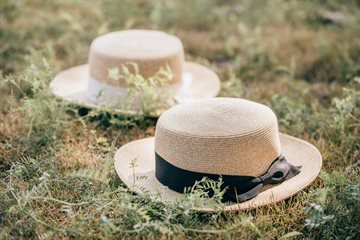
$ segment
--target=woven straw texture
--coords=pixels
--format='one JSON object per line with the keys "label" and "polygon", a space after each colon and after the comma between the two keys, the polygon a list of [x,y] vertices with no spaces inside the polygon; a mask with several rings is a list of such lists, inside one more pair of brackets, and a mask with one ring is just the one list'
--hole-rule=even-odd
{"label": "woven straw texture", "polygon": [[[253,199],[239,204],[229,204],[222,210],[227,211],[234,211],[247,209],[266,205],[278,202],[286,199],[297,193],[306,187],[315,180],[321,170],[322,160],[320,153],[314,146],[307,142],[291,136],[280,133],[280,140],[282,151],[290,163],[297,166],[302,165],[301,172],[296,176],[280,184],[264,188],[262,192]],[[152,137],[131,142],[123,146],[116,152],[115,159],[115,169],[121,180],[129,187],[139,194],[149,193],[155,201],[170,202],[180,198],[182,194],[169,189],[158,181],[155,176],[155,166],[154,145],[155,139]],[[210,212],[215,210],[205,205],[193,210],[204,212]],[[137,159],[134,176],[131,166],[131,160]]]}
{"label": "woven straw texture", "polygon": [[[215,97],[218,93],[220,89],[220,80],[216,73],[209,68],[196,63],[184,61],[184,55],[182,43],[177,37],[164,33],[156,31],[140,30],[130,30],[111,33],[101,36],[94,40],[90,48],[89,59],[89,64],[80,65],[61,72],[51,81],[50,86],[53,93],[64,100],[88,108],[100,108],[105,105],[108,106],[108,99],[112,99],[109,102],[121,103],[127,97],[127,91],[124,87],[124,82],[119,81],[115,82],[108,81],[108,69],[112,67],[120,67],[121,63],[133,62],[138,63],[140,73],[145,77],[149,77],[159,70],[160,67],[169,66],[175,75],[169,87],[174,90],[170,98],[175,99],[178,103],[195,100],[201,98]],[[137,109],[125,110],[118,106],[114,106],[113,111],[126,114],[136,114]],[[165,109],[160,109],[151,115],[157,118]],[[99,99],[97,97],[103,94],[107,94]],[[147,43],[142,44],[143,40]]]}
{"label": "woven straw texture", "polygon": [[180,83],[183,71],[184,53],[183,46],[180,40],[176,37],[159,31],[143,30],[129,30],[109,33],[97,38],[92,42],[89,55],[90,77],[104,83],[120,86],[125,86],[125,80],[119,80],[117,81],[108,79],[108,69],[120,66],[130,62],[136,63],[139,67],[139,71],[142,76],[146,78],[153,76],[162,67],[169,66],[175,75],[171,83]]}
{"label": "woven straw texture", "polygon": [[204,99],[189,103],[179,105],[165,112],[158,120],[155,136],[155,148],[157,153],[172,164],[180,168],[198,172],[229,175],[258,176],[267,170],[270,165],[281,153],[277,121],[275,114],[269,108],[264,105],[243,99],[227,98],[217,98],[215,99]]}
{"label": "woven straw texture", "polygon": [[[230,211],[250,208],[269,204],[281,201],[295,194],[310,184],[319,174],[322,164],[322,158],[317,148],[305,141],[278,132],[276,115],[266,106],[242,99],[216,98],[193,101],[193,103],[181,104],[167,111],[159,118],[156,131],[155,138],[147,138],[131,142],[123,146],[115,154],[115,169],[123,182],[139,194],[150,193],[155,200],[166,201],[173,201],[180,197],[182,193],[178,193],[162,185],[155,177],[155,156],[154,151],[171,163],[179,167],[189,170],[207,173],[258,176],[264,172],[275,158],[281,153],[286,157],[287,161],[296,166],[301,166],[301,172],[294,177],[280,184],[264,187],[261,193],[251,200],[238,204],[232,204],[225,207],[224,211]],[[204,211],[214,211],[207,206],[201,206],[195,210]],[[135,169],[130,168],[133,159],[137,160]]]}

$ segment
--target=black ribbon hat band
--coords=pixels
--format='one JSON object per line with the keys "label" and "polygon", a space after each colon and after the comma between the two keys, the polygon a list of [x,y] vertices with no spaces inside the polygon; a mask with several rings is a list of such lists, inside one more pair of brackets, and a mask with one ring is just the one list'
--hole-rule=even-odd
{"label": "black ribbon hat band", "polygon": [[281,183],[295,176],[300,173],[300,168],[289,163],[283,155],[281,155],[276,159],[272,163],[265,173],[258,177],[250,176],[241,176],[225,175],[211,174],[196,172],[179,168],[173,165],[164,159],[158,154],[155,151],[155,158],[156,162],[155,175],[158,180],[164,185],[177,192],[183,193],[186,186],[187,187],[191,187],[198,181],[199,181],[205,177],[209,179],[216,180],[222,178],[224,188],[228,187],[223,197],[223,201],[228,202],[243,202],[252,199],[258,195],[264,185]]}

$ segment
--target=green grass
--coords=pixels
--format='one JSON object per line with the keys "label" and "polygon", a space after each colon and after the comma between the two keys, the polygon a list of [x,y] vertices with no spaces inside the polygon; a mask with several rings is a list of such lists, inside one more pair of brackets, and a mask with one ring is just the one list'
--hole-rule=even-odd
{"label": "green grass", "polygon": [[[114,239],[122,238],[179,239],[189,238],[202,239],[277,239],[281,238],[318,239],[360,239],[360,233],[360,161],[360,5],[358,1],[319,0],[315,1],[237,1],[233,0],[223,1],[94,1],[20,1],[0,0],[0,218],[0,239],[67,239],[71,238]],[[319,178],[308,188],[284,202],[237,213],[224,213],[202,214],[191,211],[192,206],[200,201],[209,201],[200,189],[173,204],[163,204],[150,201],[149,196],[134,196],[118,178],[113,167],[113,157],[117,148],[130,141],[153,135],[156,119],[142,115],[128,116],[100,111],[87,111],[76,106],[67,105],[55,98],[48,89],[48,83],[59,70],[86,62],[89,45],[92,39],[102,33],[128,28],[142,28],[159,29],[175,34],[183,40],[187,59],[209,65],[218,72],[222,80],[221,96],[243,97],[266,104],[277,114],[281,131],[304,139],[318,147],[323,157],[323,168]],[[339,20],[328,18],[327,11],[341,16]]]}

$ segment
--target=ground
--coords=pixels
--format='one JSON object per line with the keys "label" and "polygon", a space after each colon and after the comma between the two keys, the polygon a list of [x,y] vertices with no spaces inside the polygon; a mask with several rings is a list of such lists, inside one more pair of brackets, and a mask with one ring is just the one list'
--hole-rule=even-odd
{"label": "ground", "polygon": [[[56,239],[83,238],[102,239],[123,238],[178,239],[193,238],[198,239],[231,238],[254,239],[300,238],[315,239],[360,239],[360,180],[359,176],[360,142],[360,1],[315,0],[311,1],[260,0],[248,1],[225,0],[167,1],[69,1],[22,1],[0,0],[0,239]],[[269,206],[235,213],[202,214],[191,211],[192,205],[201,200],[201,192],[196,192],[187,199],[171,204],[154,203],[146,196],[133,195],[121,182],[114,171],[113,158],[116,149],[127,142],[154,134],[156,119],[142,115],[132,116],[117,115],[100,111],[88,111],[62,102],[51,94],[48,85],[53,76],[61,70],[86,62],[90,42],[97,36],[110,31],[130,28],[159,29],[176,35],[183,40],[187,59],[210,66],[217,72],[222,80],[221,96],[247,98],[270,106],[277,114],[281,131],[306,140],[317,146],[323,156],[323,168],[319,177],[311,186],[286,201]]]}

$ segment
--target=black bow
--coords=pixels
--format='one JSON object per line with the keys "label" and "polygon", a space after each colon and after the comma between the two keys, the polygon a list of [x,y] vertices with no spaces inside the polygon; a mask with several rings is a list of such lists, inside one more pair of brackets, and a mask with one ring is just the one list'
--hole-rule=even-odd
{"label": "black bow", "polygon": [[254,177],[249,181],[237,184],[232,186],[228,184],[228,189],[224,196],[224,201],[243,202],[251,199],[255,197],[259,194],[261,190],[264,185],[273,184],[278,184],[283,182],[295,176],[300,173],[301,166],[295,166],[287,162],[286,158],[282,155],[275,160],[264,174],[258,177]]}

